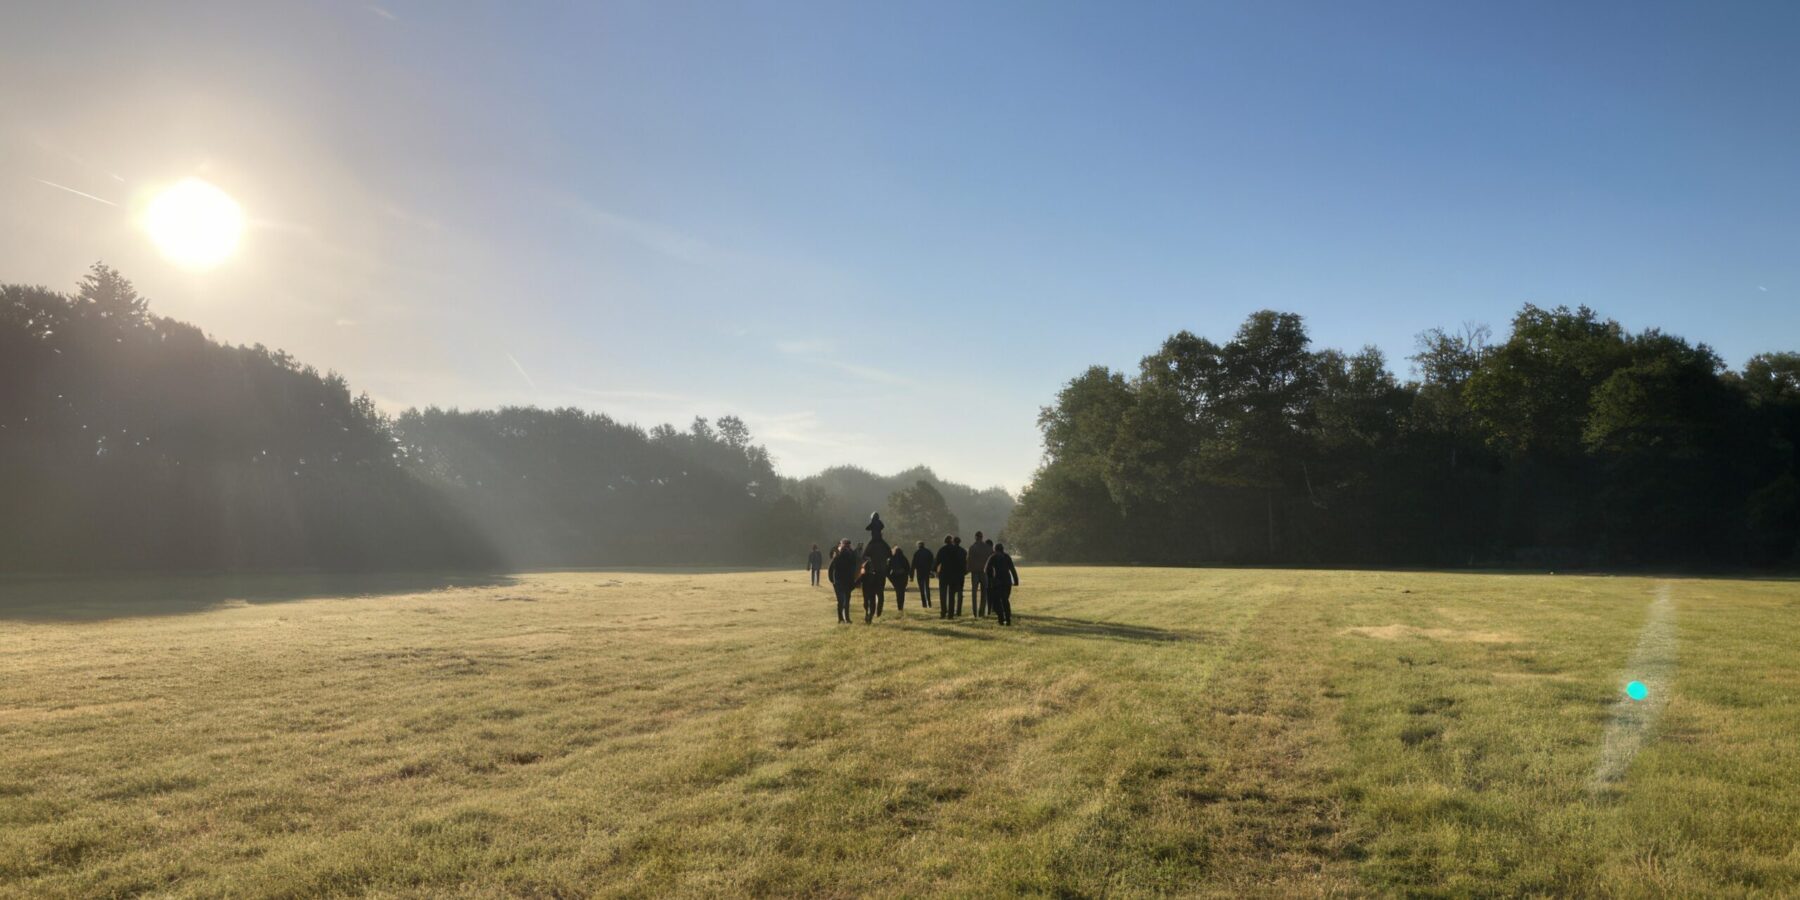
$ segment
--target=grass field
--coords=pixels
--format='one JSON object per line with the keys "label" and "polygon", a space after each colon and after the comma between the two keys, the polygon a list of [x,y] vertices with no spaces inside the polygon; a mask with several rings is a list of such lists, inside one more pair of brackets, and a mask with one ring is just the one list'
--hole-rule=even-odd
{"label": "grass field", "polygon": [[[1425,895],[1794,896],[1800,889],[1800,585],[1796,582],[1373,572],[1024,568],[1015,628],[893,609],[873,626],[834,624],[830,596],[797,573],[558,572],[483,579],[305,578],[0,583],[0,894],[11,896],[527,896]],[[1634,667],[1652,667],[1650,706],[1620,699]]]}

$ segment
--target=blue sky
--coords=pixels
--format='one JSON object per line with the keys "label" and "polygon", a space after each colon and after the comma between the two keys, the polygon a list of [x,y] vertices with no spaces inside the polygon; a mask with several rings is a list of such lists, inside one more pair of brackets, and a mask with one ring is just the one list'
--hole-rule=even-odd
{"label": "blue sky", "polygon": [[[1520,304],[1588,304],[1634,328],[1655,325],[1713,345],[1735,366],[1754,352],[1800,346],[1800,4],[1082,3],[455,4],[386,0],[377,4],[46,4],[0,11],[0,280],[70,285],[95,258],[120,266],[166,314],[194,321],[223,339],[281,346],[366,388],[385,406],[582,405],[646,424],[731,412],[744,415],[790,475],[847,462],[885,471],[923,462],[958,480],[1020,488],[1038,462],[1036,410],[1092,362],[1127,368],[1181,327],[1219,338],[1260,307],[1301,312],[1322,346],[1378,345],[1403,377],[1416,332],[1482,321],[1501,331]],[[159,182],[199,175],[237,196],[254,224],[238,257],[205,274],[173,270],[131,225],[131,211]]]}

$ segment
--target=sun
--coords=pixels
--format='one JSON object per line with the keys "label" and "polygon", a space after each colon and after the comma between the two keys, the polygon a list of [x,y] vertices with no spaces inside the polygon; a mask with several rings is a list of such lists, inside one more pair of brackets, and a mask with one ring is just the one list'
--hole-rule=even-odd
{"label": "sun", "polygon": [[161,191],[148,204],[140,221],[157,249],[170,261],[185,268],[198,270],[211,269],[226,260],[237,248],[244,229],[242,208],[223,190],[201,179],[189,177]]}

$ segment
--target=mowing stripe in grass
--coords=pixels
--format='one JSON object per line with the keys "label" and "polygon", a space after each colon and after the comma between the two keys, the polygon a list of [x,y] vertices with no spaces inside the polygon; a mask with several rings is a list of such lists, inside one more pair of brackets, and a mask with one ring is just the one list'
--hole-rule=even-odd
{"label": "mowing stripe in grass", "polygon": [[[1640,638],[1629,659],[1621,681],[1621,695],[1615,703],[1602,739],[1600,758],[1589,788],[1597,792],[1620,782],[1666,703],[1671,689],[1676,660],[1677,640],[1672,591],[1670,583],[1662,582],[1656,588]],[[1624,693],[1624,682],[1641,682],[1647,692],[1643,700],[1633,699]]]}

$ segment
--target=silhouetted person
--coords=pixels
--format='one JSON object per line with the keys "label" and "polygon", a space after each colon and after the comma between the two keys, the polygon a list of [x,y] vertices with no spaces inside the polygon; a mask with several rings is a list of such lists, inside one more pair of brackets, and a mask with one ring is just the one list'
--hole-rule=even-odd
{"label": "silhouetted person", "polygon": [[907,586],[911,571],[911,563],[909,559],[901,548],[896,547],[888,560],[887,574],[890,582],[895,589],[897,610],[903,613]]}
{"label": "silhouetted person", "polygon": [[1010,597],[1013,588],[1019,584],[1019,576],[1012,558],[1005,551],[1003,545],[996,544],[985,565],[985,573],[990,593],[989,603],[1000,625],[1009,626],[1013,623]]}
{"label": "silhouetted person", "polygon": [[871,532],[871,543],[882,540],[882,533],[885,527],[880,517],[878,512],[872,512],[869,523],[865,526],[865,530]]}
{"label": "silhouetted person", "polygon": [[823,556],[817,544],[813,544],[808,557],[808,568],[810,576],[810,582],[812,586],[819,586],[821,574],[824,561]]}
{"label": "silhouetted person", "polygon": [[858,565],[856,558],[849,550],[847,540],[840,543],[832,558],[829,573],[829,578],[837,600],[837,620],[841,623],[850,623],[850,600],[857,581]]}
{"label": "silhouetted person", "polygon": [[985,565],[993,550],[993,543],[983,539],[983,532],[977,531],[967,551],[968,556],[969,590],[974,616],[983,618],[987,612],[987,596],[984,589],[986,581]]}
{"label": "silhouetted person", "polygon": [[967,555],[957,544],[954,536],[946,535],[945,543],[939,550],[936,557],[936,571],[939,581],[939,598],[940,618],[955,618],[961,614],[962,589],[966,573]]}
{"label": "silhouetted person", "polygon": [[919,589],[922,607],[929,609],[932,605],[930,584],[934,562],[934,557],[923,541],[919,541],[912,559],[913,578]]}
{"label": "silhouetted person", "polygon": [[865,624],[872,623],[873,619],[882,612],[887,562],[885,556],[879,559],[869,559],[864,561],[860,570],[860,582],[862,587],[865,616]]}

